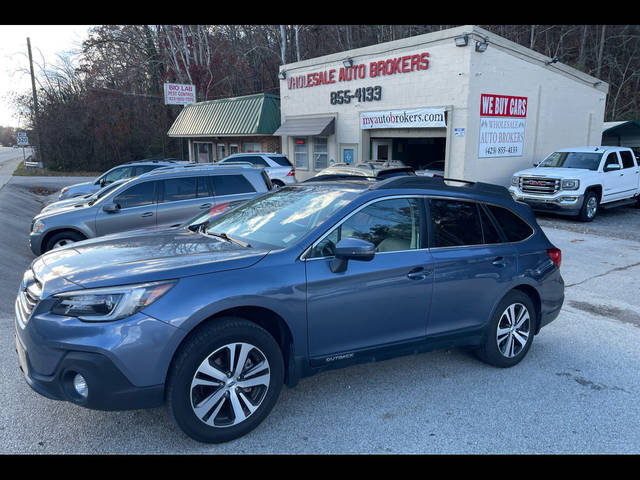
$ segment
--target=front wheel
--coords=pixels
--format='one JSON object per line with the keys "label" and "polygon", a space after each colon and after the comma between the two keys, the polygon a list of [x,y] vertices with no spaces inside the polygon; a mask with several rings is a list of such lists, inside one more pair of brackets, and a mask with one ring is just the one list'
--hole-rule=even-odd
{"label": "front wheel", "polygon": [[284,379],[284,364],[281,350],[272,336],[258,325],[239,318],[226,318],[205,325],[198,330],[179,351],[170,372],[167,393],[168,407],[176,422],[185,433],[196,440],[208,443],[226,442],[242,436],[254,429],[265,419],[277,401]]}
{"label": "front wheel", "polygon": [[526,355],[532,343],[535,329],[535,310],[531,299],[521,291],[512,291],[504,297],[496,309],[489,323],[485,343],[475,351],[479,358],[486,363],[498,367],[511,367],[520,362]]}
{"label": "front wheel", "polygon": [[599,208],[599,201],[597,193],[592,191],[589,191],[585,193],[583,204],[578,216],[581,221],[585,222],[589,222],[594,220],[598,212]]}

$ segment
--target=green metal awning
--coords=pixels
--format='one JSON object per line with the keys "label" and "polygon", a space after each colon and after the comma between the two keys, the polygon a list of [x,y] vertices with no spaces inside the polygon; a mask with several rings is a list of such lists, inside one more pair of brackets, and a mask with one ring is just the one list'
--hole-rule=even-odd
{"label": "green metal awning", "polygon": [[168,131],[168,137],[198,137],[221,136],[258,135],[272,135],[280,125],[280,99],[277,95],[261,94],[222,99],[196,103],[185,106]]}

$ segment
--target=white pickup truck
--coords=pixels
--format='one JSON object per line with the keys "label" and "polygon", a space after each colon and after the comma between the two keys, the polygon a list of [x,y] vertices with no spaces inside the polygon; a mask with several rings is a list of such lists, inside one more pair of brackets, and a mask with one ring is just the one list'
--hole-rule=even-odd
{"label": "white pickup truck", "polygon": [[518,171],[512,178],[512,184],[509,189],[514,199],[528,204],[535,210],[544,210],[570,215],[577,215],[580,220],[587,222],[595,218],[600,208],[635,203],[640,206],[640,166],[631,148],[610,146],[594,146],[592,147],[568,148],[553,152],[534,168]]}

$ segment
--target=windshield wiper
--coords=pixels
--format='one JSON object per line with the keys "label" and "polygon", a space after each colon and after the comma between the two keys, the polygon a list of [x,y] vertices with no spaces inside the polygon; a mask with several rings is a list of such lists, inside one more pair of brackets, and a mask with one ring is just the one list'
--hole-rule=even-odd
{"label": "windshield wiper", "polygon": [[219,233],[209,232],[206,229],[206,224],[204,224],[199,227],[199,232],[208,235],[223,239],[224,240],[231,243],[235,243],[241,246],[246,248],[250,248],[251,246],[250,244],[240,240],[230,237],[224,232]]}

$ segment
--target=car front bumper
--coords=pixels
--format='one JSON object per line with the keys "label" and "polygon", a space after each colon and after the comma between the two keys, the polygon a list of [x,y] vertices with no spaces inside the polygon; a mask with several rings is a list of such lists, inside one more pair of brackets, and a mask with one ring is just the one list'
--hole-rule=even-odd
{"label": "car front bumper", "polygon": [[[30,318],[26,318],[18,297],[15,306],[15,344],[21,369],[29,386],[47,398],[71,402],[90,409],[107,410],[125,410],[157,407],[162,405],[164,397],[164,383],[168,366],[167,349],[174,349],[182,336],[176,328],[140,313],[128,318],[112,322],[82,322],[72,317],[64,317],[38,311],[37,306]],[[83,376],[88,387],[88,394],[85,398],[76,391],[73,382],[78,373]]]}
{"label": "car front bumper", "polygon": [[562,191],[552,195],[535,195],[522,192],[521,190],[512,186],[508,189],[514,200],[526,203],[534,210],[556,212],[566,214],[578,214],[581,210],[585,195],[568,191]]}

